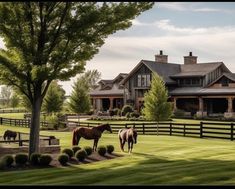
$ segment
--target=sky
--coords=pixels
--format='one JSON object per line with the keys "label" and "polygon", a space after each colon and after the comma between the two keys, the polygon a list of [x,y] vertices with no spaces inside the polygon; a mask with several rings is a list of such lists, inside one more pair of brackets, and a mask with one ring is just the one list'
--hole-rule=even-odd
{"label": "sky", "polygon": [[[156,2],[153,8],[144,12],[132,21],[133,25],[129,28],[125,30],[119,31],[107,38],[104,45],[100,48],[99,53],[94,56],[94,58],[86,63],[86,70],[97,69],[101,74],[102,79],[113,79],[120,73],[129,73],[142,59],[154,61],[156,55],[161,50],[168,55],[168,62],[183,64],[183,56],[187,56],[191,50],[194,56],[198,56],[198,63],[209,62],[217,62],[222,61],[231,71],[235,73],[235,2]],[[76,78],[71,78],[72,80],[61,83],[68,96],[72,90],[72,85]]]}

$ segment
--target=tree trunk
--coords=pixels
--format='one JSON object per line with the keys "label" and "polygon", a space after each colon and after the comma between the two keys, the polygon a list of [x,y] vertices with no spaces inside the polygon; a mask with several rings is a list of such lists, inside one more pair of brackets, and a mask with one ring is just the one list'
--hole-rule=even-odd
{"label": "tree trunk", "polygon": [[40,123],[40,114],[42,102],[42,98],[40,96],[36,98],[32,106],[31,122],[30,129],[30,135],[29,152],[29,158],[31,154],[35,152],[39,152],[39,141]]}

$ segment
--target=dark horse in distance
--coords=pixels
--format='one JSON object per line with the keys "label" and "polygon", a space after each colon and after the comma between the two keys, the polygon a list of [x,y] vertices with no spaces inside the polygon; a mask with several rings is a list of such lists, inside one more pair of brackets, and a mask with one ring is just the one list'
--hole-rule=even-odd
{"label": "dark horse in distance", "polygon": [[120,142],[120,147],[123,152],[124,150],[124,146],[126,141],[128,144],[128,152],[131,153],[133,148],[133,143],[137,144],[137,131],[133,128],[126,129],[126,128],[124,129],[120,129],[118,133],[118,135]]}
{"label": "dark horse in distance", "polygon": [[12,137],[14,141],[15,140],[17,136],[17,132],[9,130],[6,130],[3,136],[4,140],[7,140],[5,139],[10,140],[11,140]]}
{"label": "dark horse in distance", "polygon": [[97,151],[96,150],[98,143],[99,139],[101,138],[102,134],[105,130],[110,131],[108,132],[112,133],[112,130],[109,124],[103,124],[98,126],[90,128],[83,127],[79,127],[73,130],[73,137],[72,144],[74,145],[78,145],[80,138],[82,137],[89,140],[90,139],[94,139],[93,150],[93,151]]}

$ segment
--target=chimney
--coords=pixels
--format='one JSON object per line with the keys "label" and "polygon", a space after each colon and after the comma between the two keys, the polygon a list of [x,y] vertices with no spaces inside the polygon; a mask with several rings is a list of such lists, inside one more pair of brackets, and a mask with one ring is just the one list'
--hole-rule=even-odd
{"label": "chimney", "polygon": [[197,56],[192,56],[192,52],[189,52],[189,56],[184,56],[184,63],[185,65],[192,64],[197,64]]}
{"label": "chimney", "polygon": [[160,54],[159,55],[155,55],[155,61],[159,63],[167,63],[168,61],[168,55],[163,55],[163,51],[161,50],[160,50]]}

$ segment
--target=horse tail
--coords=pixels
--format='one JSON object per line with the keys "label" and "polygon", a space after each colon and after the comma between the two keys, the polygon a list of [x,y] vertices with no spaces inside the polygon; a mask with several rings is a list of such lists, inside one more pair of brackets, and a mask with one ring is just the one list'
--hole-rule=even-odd
{"label": "horse tail", "polygon": [[72,145],[77,145],[77,136],[76,129],[74,129],[73,132]]}

